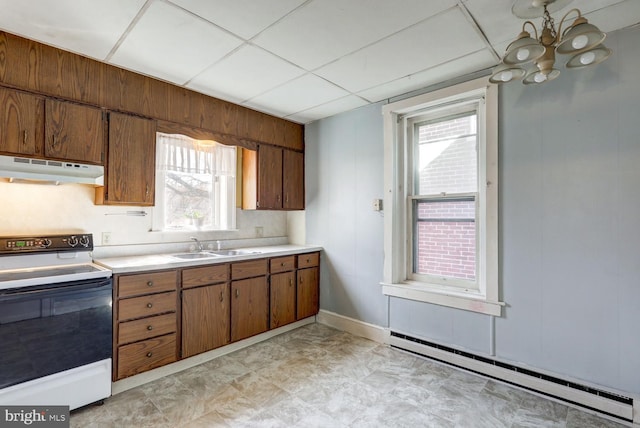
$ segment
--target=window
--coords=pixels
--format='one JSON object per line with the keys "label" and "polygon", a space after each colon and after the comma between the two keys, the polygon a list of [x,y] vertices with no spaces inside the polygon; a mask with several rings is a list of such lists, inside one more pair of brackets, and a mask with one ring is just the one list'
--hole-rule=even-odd
{"label": "window", "polygon": [[156,168],[156,206],[154,213],[153,226],[154,230],[229,230],[235,228],[236,164],[236,147],[223,145],[212,141],[197,140],[181,135],[157,133]]}
{"label": "window", "polygon": [[495,87],[487,85],[486,78],[473,81],[388,105],[383,108],[385,119],[385,206],[392,208],[385,213],[385,255],[385,275],[382,289],[385,294],[500,316],[502,304],[498,301],[497,254],[497,103]]}

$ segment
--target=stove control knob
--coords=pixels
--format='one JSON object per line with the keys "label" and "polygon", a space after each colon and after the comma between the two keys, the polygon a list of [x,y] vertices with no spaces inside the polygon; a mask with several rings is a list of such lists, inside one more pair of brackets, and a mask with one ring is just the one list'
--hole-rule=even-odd
{"label": "stove control knob", "polygon": [[85,235],[80,238],[80,244],[84,247],[88,247],[89,245],[89,237]]}
{"label": "stove control knob", "polygon": [[78,245],[78,240],[76,236],[70,236],[68,240],[68,244],[72,247],[76,247],[74,246]]}
{"label": "stove control knob", "polygon": [[52,243],[53,242],[49,239],[46,239],[46,238],[42,240],[42,246],[45,248],[49,247]]}

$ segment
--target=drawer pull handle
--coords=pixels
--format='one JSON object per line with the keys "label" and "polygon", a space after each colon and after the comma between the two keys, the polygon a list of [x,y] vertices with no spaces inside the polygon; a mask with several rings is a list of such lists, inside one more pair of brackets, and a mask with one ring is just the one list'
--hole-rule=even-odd
{"label": "drawer pull handle", "polygon": [[147,308],[152,308],[153,306],[153,304],[151,303],[147,303]]}
{"label": "drawer pull handle", "polygon": [[147,283],[148,286],[151,287],[154,285],[153,281],[151,280],[150,279]]}
{"label": "drawer pull handle", "polygon": [[145,355],[150,358],[151,357],[153,356],[153,353],[151,352],[149,352]]}
{"label": "drawer pull handle", "polygon": [[148,327],[147,325],[147,329],[148,331],[152,331],[153,330],[153,326],[152,325],[149,325]]}

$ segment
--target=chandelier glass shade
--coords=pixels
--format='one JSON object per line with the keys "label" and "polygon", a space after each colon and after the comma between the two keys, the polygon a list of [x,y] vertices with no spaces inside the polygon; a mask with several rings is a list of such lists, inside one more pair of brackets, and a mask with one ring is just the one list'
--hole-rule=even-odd
{"label": "chandelier glass shade", "polygon": [[[500,64],[495,67],[489,79],[490,83],[499,84],[522,79],[524,84],[540,84],[556,79],[560,74],[560,70],[554,67],[556,54],[571,56],[564,66],[569,69],[575,69],[597,64],[607,59],[611,54],[611,50],[605,47],[602,43],[606,35],[583,17],[578,9],[573,9],[566,13],[561,20],[557,31],[552,17],[547,9],[547,5],[553,2],[541,2],[544,10],[542,28],[539,34],[534,24],[530,21],[525,21],[520,34],[507,48]],[[571,13],[577,13],[577,17],[569,27],[562,31],[563,24]],[[533,29],[534,37],[527,30],[527,25]]]}

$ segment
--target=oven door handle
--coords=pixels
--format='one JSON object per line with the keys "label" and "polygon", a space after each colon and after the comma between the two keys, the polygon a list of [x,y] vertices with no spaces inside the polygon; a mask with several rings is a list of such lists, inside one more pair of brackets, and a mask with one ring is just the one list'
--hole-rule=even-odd
{"label": "oven door handle", "polygon": [[34,286],[0,290],[0,301],[12,300],[12,298],[19,298],[31,296],[38,296],[54,292],[56,293],[65,292],[63,293],[85,290],[96,290],[106,288],[112,288],[112,277],[107,278],[103,278],[48,284]]}

